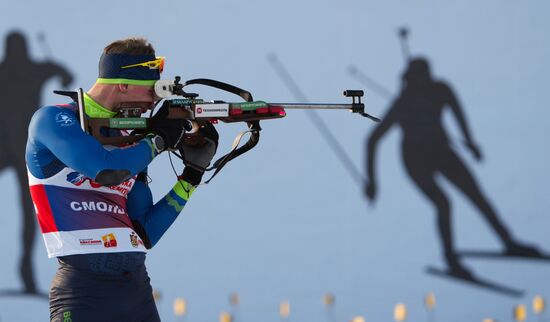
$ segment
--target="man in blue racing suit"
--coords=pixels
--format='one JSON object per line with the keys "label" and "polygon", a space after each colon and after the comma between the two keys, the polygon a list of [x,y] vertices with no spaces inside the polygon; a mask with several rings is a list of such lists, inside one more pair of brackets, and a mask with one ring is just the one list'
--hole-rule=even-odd
{"label": "man in blue racing suit", "polygon": [[[217,147],[217,134],[211,125],[202,130],[208,144],[201,147],[190,147],[180,142],[184,131],[184,120],[172,120],[169,126],[155,128],[155,121],[150,135],[133,145],[124,147],[104,146],[81,129],[76,104],[40,107],[30,122],[26,153],[30,189],[42,234],[50,258],[57,257],[60,265],[50,289],[50,321],[102,321],[160,321],[153,297],[149,278],[144,264],[146,250],[155,245],[177,217],[201,180],[205,169],[213,158]],[[99,63],[99,77],[93,86],[84,96],[86,117],[109,118],[116,116],[121,108],[139,108],[143,112],[153,107],[156,97],[152,86],[159,79],[165,59],[156,57],[153,47],[143,38],[129,38],[113,42],[105,47]],[[180,149],[185,156],[186,166],[175,185],[161,200],[153,204],[151,191],[147,184],[147,165],[162,151]],[[104,135],[113,136],[125,135],[119,131],[109,130]]]}

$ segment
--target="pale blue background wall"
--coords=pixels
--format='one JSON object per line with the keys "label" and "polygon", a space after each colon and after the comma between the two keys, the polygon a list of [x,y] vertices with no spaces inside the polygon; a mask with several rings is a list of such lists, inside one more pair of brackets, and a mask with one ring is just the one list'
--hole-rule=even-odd
{"label": "pale blue background wall", "polygon": [[[45,59],[36,35],[44,31],[55,60],[65,64],[76,76],[75,86],[89,88],[97,75],[97,60],[105,43],[133,34],[148,37],[168,60],[164,77],[180,75],[185,79],[205,77],[227,81],[252,91],[256,98],[269,101],[294,101],[269,64],[266,54],[275,52],[313,102],[345,102],[340,96],[344,88],[364,88],[367,92],[366,104],[372,114],[382,115],[389,105],[348,75],[346,69],[352,63],[395,92],[404,65],[396,35],[397,28],[405,24],[411,28],[411,52],[429,57],[435,75],[450,82],[462,103],[473,134],[485,154],[484,163],[477,164],[461,146],[458,128],[451,117],[444,118],[457,148],[504,220],[517,235],[550,251],[548,182],[548,99],[550,5],[545,1],[287,1],[128,1],[3,1],[0,16],[0,38],[15,28],[27,34],[34,59]],[[288,299],[292,305],[291,321],[324,321],[323,294],[333,292],[337,295],[336,320],[345,321],[362,314],[369,321],[389,321],[396,302],[408,304],[411,322],[427,319],[421,299],[428,290],[437,294],[437,321],[480,321],[487,316],[508,322],[513,305],[530,302],[534,294],[549,295],[550,265],[532,262],[472,260],[465,262],[480,274],[528,291],[522,299],[511,298],[425,275],[425,265],[442,265],[433,209],[411,183],[403,170],[399,150],[399,131],[394,131],[382,142],[378,159],[381,197],[370,206],[302,111],[290,111],[284,120],[265,122],[260,147],[229,165],[211,185],[200,188],[174,226],[147,258],[153,285],[163,293],[159,308],[165,321],[174,321],[170,304],[178,295],[188,298],[188,321],[216,321],[221,310],[230,310],[227,298],[231,291],[241,294],[240,321],[278,321],[278,301]],[[2,221],[0,228],[3,258],[0,267],[0,288],[18,288],[16,261],[19,255],[19,210],[14,173],[6,170],[0,174]],[[497,250],[500,246],[476,210],[449,185],[458,247]],[[345,112],[323,112],[323,116],[357,165],[363,168],[365,139],[375,124]],[[46,321],[48,313],[46,301],[21,298],[0,298],[0,321]],[[151,165],[152,186],[158,199],[172,185],[173,177],[167,158],[160,158]],[[46,291],[57,267],[55,261],[47,259],[42,241],[38,238],[35,257],[39,286]],[[221,124],[222,144],[227,150],[239,126]],[[52,80],[43,91],[43,103],[61,102],[50,92],[60,84]],[[204,91],[204,98],[217,99],[214,92]],[[1,107],[4,113],[17,107]]]}

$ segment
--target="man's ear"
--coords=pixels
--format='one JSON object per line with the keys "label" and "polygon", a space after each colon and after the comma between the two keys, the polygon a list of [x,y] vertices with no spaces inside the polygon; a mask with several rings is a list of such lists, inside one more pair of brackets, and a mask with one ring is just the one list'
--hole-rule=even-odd
{"label": "man's ear", "polygon": [[128,84],[118,84],[118,88],[120,92],[125,93],[128,91]]}

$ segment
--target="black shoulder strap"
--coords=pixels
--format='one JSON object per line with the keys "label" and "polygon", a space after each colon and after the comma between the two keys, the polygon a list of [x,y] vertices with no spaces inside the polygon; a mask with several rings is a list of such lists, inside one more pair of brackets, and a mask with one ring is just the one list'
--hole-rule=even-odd
{"label": "black shoulder strap", "polygon": [[234,147],[230,152],[216,160],[213,165],[209,170],[216,169],[212,175],[205,183],[209,183],[221,170],[228,162],[243,154],[247,152],[256,146],[259,141],[261,128],[258,121],[247,122],[250,131],[241,132],[237,138],[240,142],[240,137],[247,132],[251,132],[251,135],[247,142],[239,148],[237,143]]}
{"label": "black shoulder strap", "polygon": [[195,79],[189,80],[185,82],[184,86],[196,84],[203,85],[215,88],[229,92],[239,96],[244,100],[248,102],[254,101],[250,92],[230,84],[210,79],[202,78],[198,78],[200,79]]}

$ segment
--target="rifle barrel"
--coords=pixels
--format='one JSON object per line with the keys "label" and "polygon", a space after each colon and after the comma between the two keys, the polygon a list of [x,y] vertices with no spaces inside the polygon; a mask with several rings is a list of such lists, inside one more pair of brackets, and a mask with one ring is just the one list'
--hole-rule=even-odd
{"label": "rifle barrel", "polygon": [[314,104],[292,103],[268,103],[271,105],[280,106],[284,108],[285,109],[303,109],[308,110],[323,109],[348,110],[352,110],[353,106],[352,104]]}

